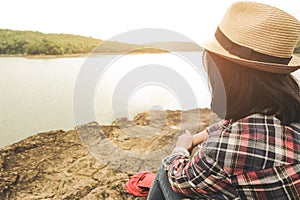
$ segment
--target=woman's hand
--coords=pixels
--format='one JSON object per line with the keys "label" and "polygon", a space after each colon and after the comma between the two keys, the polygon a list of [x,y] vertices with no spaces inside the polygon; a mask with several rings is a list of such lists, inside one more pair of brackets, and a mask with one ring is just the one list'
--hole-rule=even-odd
{"label": "woman's hand", "polygon": [[189,151],[191,151],[193,148],[193,142],[194,138],[188,130],[186,130],[185,133],[179,136],[177,141],[176,146],[179,146],[184,148],[188,150]]}
{"label": "woman's hand", "polygon": [[177,141],[176,146],[179,146],[184,148],[191,152],[195,146],[196,147],[199,144],[203,142],[207,137],[208,135],[206,130],[203,131],[194,135],[190,135],[192,134],[187,130],[184,132],[186,133],[179,136]]}

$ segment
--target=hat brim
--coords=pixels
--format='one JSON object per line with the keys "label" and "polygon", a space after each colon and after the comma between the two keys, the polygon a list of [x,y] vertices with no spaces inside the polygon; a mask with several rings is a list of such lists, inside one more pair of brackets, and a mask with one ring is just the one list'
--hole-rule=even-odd
{"label": "hat brim", "polygon": [[212,39],[211,41],[207,41],[200,44],[201,47],[208,51],[216,54],[222,57],[231,61],[242,65],[248,67],[259,70],[275,73],[284,74],[288,74],[295,71],[300,68],[300,57],[293,55],[288,65],[272,63],[268,63],[250,60],[245,59],[231,54],[227,51],[220,45],[216,39]]}

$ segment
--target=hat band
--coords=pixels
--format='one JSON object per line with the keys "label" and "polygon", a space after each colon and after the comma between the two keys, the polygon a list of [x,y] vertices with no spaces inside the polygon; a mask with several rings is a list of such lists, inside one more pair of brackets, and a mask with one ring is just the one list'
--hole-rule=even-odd
{"label": "hat band", "polygon": [[243,46],[240,45],[233,42],[221,31],[219,27],[218,26],[215,36],[217,40],[221,45],[222,47],[228,51],[228,52],[241,58],[256,61],[270,63],[283,64],[287,65],[290,62],[291,58],[282,58],[260,53],[250,48]]}

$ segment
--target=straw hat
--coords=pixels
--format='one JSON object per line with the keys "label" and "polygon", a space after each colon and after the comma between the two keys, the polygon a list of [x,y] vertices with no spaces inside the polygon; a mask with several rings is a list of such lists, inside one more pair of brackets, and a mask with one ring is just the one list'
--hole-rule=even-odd
{"label": "straw hat", "polygon": [[217,29],[214,40],[202,44],[203,48],[210,52],[217,54],[220,56],[242,65],[260,70],[276,73],[287,74],[292,72],[300,68],[300,57],[293,56],[293,51],[300,37],[300,22],[295,18],[289,14],[277,8],[264,4],[252,2],[236,2],[229,7]]}

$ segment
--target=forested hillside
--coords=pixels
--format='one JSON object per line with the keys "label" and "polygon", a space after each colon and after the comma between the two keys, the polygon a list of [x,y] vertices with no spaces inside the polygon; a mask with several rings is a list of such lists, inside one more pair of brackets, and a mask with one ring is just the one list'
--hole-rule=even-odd
{"label": "forested hillside", "polygon": [[0,29],[0,54],[9,55],[13,54],[24,55],[55,55],[74,54],[78,54],[89,53],[92,51],[95,53],[116,53],[120,52],[133,51],[133,53],[154,53],[165,52],[158,49],[152,48],[145,48],[145,46],[139,46],[141,45],[123,43],[115,41],[105,41],[98,39],[76,35],[68,34],[45,34],[40,32],[26,31],[20,31],[4,29]]}
{"label": "forested hillside", "polygon": [[89,37],[85,37],[76,35],[66,34],[44,34],[39,32],[27,31],[19,31],[4,29],[0,29],[0,54],[13,54],[36,55],[57,55],[70,54],[85,53],[89,52],[96,46],[102,41],[100,40]]}

